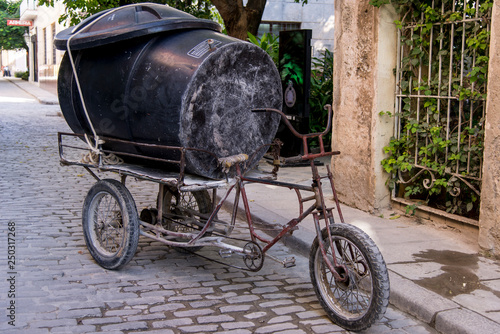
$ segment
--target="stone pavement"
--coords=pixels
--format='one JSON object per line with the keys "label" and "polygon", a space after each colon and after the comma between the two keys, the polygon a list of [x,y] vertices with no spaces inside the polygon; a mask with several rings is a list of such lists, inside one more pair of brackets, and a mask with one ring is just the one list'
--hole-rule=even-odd
{"label": "stone pavement", "polygon": [[[85,194],[94,182],[82,168],[62,167],[58,164],[56,131],[69,131],[56,106],[31,103],[2,102],[0,89],[0,140],[3,156],[0,161],[1,245],[7,245],[9,224],[15,227],[15,264],[13,269],[7,266],[8,247],[2,246],[1,267],[5,279],[0,280],[1,309],[8,311],[9,291],[15,289],[16,327],[9,326],[7,317],[0,321],[0,330],[10,334],[14,330],[25,333],[65,332],[69,333],[106,331],[119,333],[145,331],[164,333],[196,332],[265,333],[346,333],[326,319],[314,295],[309,280],[307,258],[300,255],[307,252],[313,236],[311,222],[307,221],[287,241],[286,245],[277,244],[271,253],[281,259],[291,252],[296,252],[297,266],[285,269],[277,263],[267,260],[261,272],[253,273],[225,267],[191,255],[180,253],[161,244],[141,238],[138,252],[130,264],[120,271],[106,271],[94,263],[86,248],[81,229],[81,207]],[[398,309],[390,307],[384,318],[365,332],[370,333],[480,333],[500,333],[500,269],[497,262],[478,256],[476,248],[455,232],[431,227],[406,218],[392,219],[377,217],[343,206],[345,219],[366,231],[377,243],[388,265],[391,282],[391,301]],[[298,204],[292,191],[249,186],[249,192],[253,213],[268,224],[283,224],[290,218]],[[127,185],[133,194],[139,208],[155,202],[156,188],[151,183],[128,181]],[[305,168],[282,169],[281,180],[307,183]]]}

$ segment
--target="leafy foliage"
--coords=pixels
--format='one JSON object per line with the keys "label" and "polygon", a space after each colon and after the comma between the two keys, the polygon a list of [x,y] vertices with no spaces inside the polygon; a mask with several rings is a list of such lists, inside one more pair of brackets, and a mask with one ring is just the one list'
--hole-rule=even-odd
{"label": "leafy foliage", "polygon": [[[165,4],[181,10],[200,18],[211,19],[220,22],[222,21],[225,31],[228,35],[243,39],[246,39],[246,32],[249,31],[256,34],[261,21],[263,12],[266,4],[266,0],[249,0],[244,4],[239,0],[149,0],[149,2]],[[66,12],[60,17],[59,22],[64,22],[74,26],[91,15],[104,10],[130,4],[144,2],[144,0],[61,0],[66,8]],[[54,6],[55,0],[39,0],[39,5]],[[305,4],[308,0],[293,0]],[[218,10],[213,10],[215,6]]]}
{"label": "leafy foliage", "polygon": [[[66,8],[66,12],[59,18],[59,22],[61,23],[65,22],[71,25],[76,25],[84,19],[98,12],[108,9],[130,4],[145,2],[140,0],[62,0]],[[150,0],[147,2],[166,4],[191,14],[200,18],[212,18],[213,14],[210,1],[206,0],[190,0],[186,1],[172,0]],[[39,0],[39,5],[54,6],[54,0]]]}
{"label": "leafy foliage", "polygon": [[20,48],[28,49],[24,37],[24,35],[28,28],[27,27],[7,26],[7,19],[12,18],[19,18],[19,8],[22,0],[12,1],[0,0],[0,49],[9,50],[22,49]]}
{"label": "leafy foliage", "polygon": [[17,78],[21,78],[23,80],[28,81],[29,75],[29,71],[25,71],[23,72],[15,72],[14,76]]}
{"label": "leafy foliage", "polygon": [[[393,138],[384,150],[389,156],[382,161],[383,168],[394,176],[388,181],[390,188],[396,188],[398,196],[426,201],[428,205],[471,218],[478,218],[484,132],[484,121],[489,53],[489,34],[488,25],[493,0],[480,1],[448,0],[437,1],[393,0],[393,4],[401,15],[401,20],[395,22],[400,30],[402,51],[399,67],[398,88],[400,110],[396,115],[386,112],[381,113],[381,117],[392,116],[397,118],[400,129],[398,136]],[[389,3],[389,0],[371,0],[372,4],[378,6]]]}
{"label": "leafy foliage", "polygon": [[[322,52],[321,57],[314,57],[313,60],[311,75],[311,86],[309,102],[310,104],[310,111],[309,124],[311,132],[322,132],[324,129],[327,122],[328,113],[324,109],[325,104],[332,104],[333,96],[333,60],[334,62],[333,52],[326,49]],[[331,144],[331,131],[323,141],[326,147]],[[317,143],[311,143],[313,146]]]}
{"label": "leafy foliage", "polygon": [[262,37],[258,38],[249,32],[247,32],[248,36],[248,40],[253,44],[258,46],[268,53],[277,67],[278,67],[279,55],[279,36],[274,35],[270,33],[264,33]]}

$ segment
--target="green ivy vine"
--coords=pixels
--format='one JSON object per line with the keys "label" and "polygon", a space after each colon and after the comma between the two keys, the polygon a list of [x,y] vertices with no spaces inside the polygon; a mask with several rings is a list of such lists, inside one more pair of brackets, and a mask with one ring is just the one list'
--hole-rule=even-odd
{"label": "green ivy vine", "polygon": [[398,113],[380,112],[381,117],[395,117],[399,128],[399,134],[392,138],[383,151],[388,155],[381,163],[386,172],[391,174],[388,184],[391,189],[395,189],[397,197],[405,197],[452,213],[477,219],[479,214],[482,160],[484,137],[484,116],[489,56],[489,24],[493,0],[475,1],[455,0],[370,0],[371,4],[377,7],[391,3],[401,18],[395,22],[400,32],[401,53],[397,79],[398,89]]}

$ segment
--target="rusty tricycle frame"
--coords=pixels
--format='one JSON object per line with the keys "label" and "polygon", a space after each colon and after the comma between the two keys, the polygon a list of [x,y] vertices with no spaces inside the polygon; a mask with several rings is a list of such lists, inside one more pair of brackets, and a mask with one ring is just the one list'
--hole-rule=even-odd
{"label": "rusty tricycle frame", "polygon": [[[302,141],[303,154],[295,157],[285,158],[279,156],[279,143],[270,144],[259,149],[273,148],[273,172],[266,174],[257,174],[245,167],[245,162],[251,159],[244,154],[221,158],[215,157],[222,169],[231,173],[223,180],[210,180],[185,173],[185,154],[191,150],[206,154],[214,154],[198,149],[135,143],[109,138],[98,138],[102,143],[113,141],[178,151],[180,159],[175,161],[153,158],[149,160],[178,164],[178,172],[167,172],[152,168],[112,160],[123,156],[145,158],[128,153],[103,150],[101,143],[97,143],[84,159],[77,161],[68,159],[65,155],[65,149],[82,149],[62,142],[64,137],[89,137],[68,133],[58,133],[60,160],[63,165],[82,165],[98,182],[90,190],[85,199],[82,217],[85,239],[90,252],[98,264],[107,269],[119,269],[131,260],[136,251],[139,235],[158,241],[173,247],[181,247],[195,251],[206,246],[214,246],[220,248],[219,254],[223,257],[233,254],[241,254],[247,270],[256,271],[261,269],[266,255],[268,250],[289,233],[293,232],[306,217],[312,214],[317,235],[311,247],[310,258],[310,275],[317,296],[330,319],[344,328],[355,331],[367,328],[384,314],[389,298],[389,280],[386,265],[375,243],[360,229],[345,223],[336,191],[330,166],[326,165],[327,175],[321,177],[314,159],[340,154],[338,151],[325,152],[323,137],[330,131],[332,119],[331,106],[327,105],[328,121],[326,129],[322,133],[301,134],[296,131],[284,113],[275,109],[257,109],[252,112],[276,112],[292,133]],[[290,220],[272,239],[257,232],[254,223],[245,184],[263,184],[295,190],[299,203],[299,216]],[[139,216],[132,196],[125,186],[127,176],[159,183],[159,190],[156,208],[143,210]],[[293,162],[309,162],[312,173],[312,182],[310,186],[278,181],[277,174],[280,165]],[[234,229],[240,198],[243,205],[250,238],[242,248],[224,241]],[[218,214],[229,198],[235,190],[231,222],[223,222],[218,219]],[[327,208],[322,183],[325,179],[331,188],[335,207]],[[118,173],[121,177],[121,182],[109,179],[102,180],[91,169]],[[319,153],[310,153],[308,142],[312,139],[318,139]],[[218,198],[217,193],[218,188],[226,188],[225,193]],[[294,261],[288,259],[282,262],[286,266],[292,266]],[[335,208],[340,222],[336,224],[333,213]],[[311,205],[304,210],[304,203],[313,201]],[[303,197],[301,192],[307,192],[311,195]],[[212,195],[207,197],[207,190],[212,190]],[[191,195],[187,203],[184,195]]]}

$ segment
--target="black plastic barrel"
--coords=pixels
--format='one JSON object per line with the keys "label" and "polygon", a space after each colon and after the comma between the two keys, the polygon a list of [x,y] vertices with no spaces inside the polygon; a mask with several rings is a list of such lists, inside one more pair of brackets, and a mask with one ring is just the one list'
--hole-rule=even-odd
{"label": "black plastic barrel", "polygon": [[[164,5],[152,4],[137,4],[118,8],[94,15],[79,25],[61,32],[56,37],[55,44],[58,49],[66,50],[69,44],[89,118],[98,135],[142,143],[176,146],[207,150],[221,157],[244,153],[251,155],[261,145],[271,142],[275,135],[280,116],[268,113],[251,113],[252,108],[281,108],[282,102],[281,83],[278,71],[269,56],[257,46],[221,34],[219,25],[211,21],[199,19]],[[82,106],[68,52],[66,52],[59,71],[58,92],[61,109],[68,124],[75,133],[93,134]],[[213,157],[189,150],[186,159],[186,168],[188,172],[211,178],[219,178],[223,176]],[[179,158],[173,151],[129,145],[105,143],[106,148],[164,159]],[[264,154],[264,149],[249,164],[255,164]]]}

